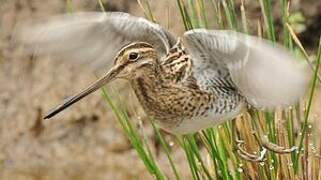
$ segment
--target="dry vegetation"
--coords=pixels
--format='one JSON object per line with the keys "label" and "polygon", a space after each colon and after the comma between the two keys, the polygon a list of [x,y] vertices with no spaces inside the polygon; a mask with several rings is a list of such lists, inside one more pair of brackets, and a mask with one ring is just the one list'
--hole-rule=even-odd
{"label": "dry vegetation", "polygon": [[[87,85],[95,79],[94,75],[84,69],[68,64],[58,64],[45,57],[33,57],[22,53],[22,48],[11,42],[11,35],[16,23],[30,18],[44,17],[68,11],[68,4],[63,0],[0,0],[0,179],[152,179],[143,162],[138,156],[116,118],[99,93],[92,95],[51,121],[42,122],[41,115],[62,99]],[[292,155],[277,155],[270,152],[265,163],[253,163],[244,161],[238,158],[233,150],[230,134],[226,129],[232,132],[230,124],[226,124],[216,127],[213,132],[216,145],[218,150],[223,151],[217,153],[230,158],[222,159],[224,168],[231,170],[232,177],[248,179],[256,179],[262,177],[269,179],[300,179],[304,177],[311,179],[320,179],[321,151],[320,147],[321,127],[321,90],[317,88],[312,105],[306,137],[304,141],[304,153],[299,157],[300,164],[297,176],[293,170]],[[145,139],[151,152],[162,172],[171,179],[176,179],[162,145],[139,105],[133,93],[123,88],[128,84],[121,82],[115,82],[108,89],[120,90],[120,101],[116,94],[111,98],[117,102],[126,102],[131,123]],[[321,3],[315,0],[298,1],[292,1],[291,10],[292,18],[295,23],[295,30],[312,58],[316,55],[321,26]],[[288,114],[276,113],[272,123],[275,129],[271,129],[268,117],[261,112],[255,117],[260,127],[257,132],[273,132],[272,140],[288,147],[290,142],[297,144],[300,139],[300,129],[304,114],[297,114],[289,110]],[[183,22],[175,1],[165,0],[163,1],[152,1],[151,6],[152,13],[158,22],[178,34],[184,31]],[[193,146],[192,138],[178,140],[174,137],[161,132],[169,145],[169,150],[178,172],[180,179],[191,179],[196,176],[192,174],[183,149],[178,142]],[[252,152],[257,152],[259,147],[252,134],[253,129],[251,118],[245,115],[235,121],[237,135],[245,141],[246,149]],[[206,140],[206,133],[200,133],[196,139],[197,150],[202,156],[202,161],[213,177],[227,177],[217,175],[219,167],[212,163],[210,142]],[[108,10],[127,11],[140,16],[145,16],[142,10],[135,0],[105,0],[104,7]],[[261,10],[258,1],[251,0],[245,1],[246,15],[248,19],[248,28],[250,32],[257,32],[257,22],[262,20]],[[90,0],[72,0],[72,11],[100,11],[101,9],[97,2]],[[273,3],[272,10],[273,19],[275,23],[276,34],[282,34],[282,21],[278,3]],[[201,176],[206,180],[206,170],[196,164]],[[211,10],[210,6],[205,6],[209,17],[215,17],[215,13]],[[293,139],[289,139],[289,125],[293,131]],[[293,124],[288,124],[289,114],[293,115]],[[209,26],[213,27],[218,25],[209,19]],[[239,7],[241,2],[235,1],[235,7]],[[300,108],[303,113],[304,104]],[[239,8],[236,13],[240,14]]]}

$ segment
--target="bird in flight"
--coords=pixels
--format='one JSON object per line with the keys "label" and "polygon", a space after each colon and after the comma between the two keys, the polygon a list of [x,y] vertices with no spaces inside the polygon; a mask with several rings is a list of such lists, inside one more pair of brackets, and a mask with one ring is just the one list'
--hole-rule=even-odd
{"label": "bird in flight", "polygon": [[281,46],[260,38],[228,30],[193,29],[186,32],[180,37],[176,37],[159,25],[142,18],[119,12],[110,12],[104,13],[88,12],[62,15],[51,18],[45,22],[40,22],[27,26],[22,26],[19,31],[19,39],[32,50],[40,54],[49,54],[89,65],[95,69],[103,69],[108,72],[95,82],[80,92],[69,98],[49,112],[44,118],[49,119],[66,108],[108,83],[119,78],[128,80],[146,114],[158,124],[162,129],[175,134],[182,134],[193,133],[202,129],[208,128],[234,118],[241,113],[247,110],[249,106],[264,110],[271,110],[279,107],[285,108],[296,102],[304,95],[307,82],[306,72],[302,65],[286,50]]}

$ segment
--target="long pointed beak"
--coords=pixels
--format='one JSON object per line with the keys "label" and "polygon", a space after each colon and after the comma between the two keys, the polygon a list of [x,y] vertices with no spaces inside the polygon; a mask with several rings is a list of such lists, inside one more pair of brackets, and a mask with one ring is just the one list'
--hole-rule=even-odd
{"label": "long pointed beak", "polygon": [[118,67],[113,67],[111,70],[102,77],[85,89],[79,93],[74,95],[67,99],[62,103],[54,108],[50,111],[48,112],[46,116],[44,116],[44,119],[48,119],[52,117],[65,109],[83,98],[93,92],[100,88],[104,85],[113,80],[118,73]]}

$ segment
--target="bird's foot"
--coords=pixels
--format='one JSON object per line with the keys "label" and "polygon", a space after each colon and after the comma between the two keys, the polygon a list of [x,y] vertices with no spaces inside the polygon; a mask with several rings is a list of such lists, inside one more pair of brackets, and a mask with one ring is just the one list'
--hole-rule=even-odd
{"label": "bird's foot", "polygon": [[242,144],[244,144],[244,141],[240,140],[236,140],[237,144],[236,147],[236,151],[237,153],[242,159],[253,162],[260,162],[264,161],[264,158],[267,151],[268,150],[263,147],[263,149],[264,150],[260,151],[259,155],[253,154],[248,152],[244,149],[242,148]]}
{"label": "bird's foot", "polygon": [[290,148],[286,148],[273,143],[269,141],[268,137],[265,135],[261,136],[260,137],[260,144],[265,148],[276,153],[282,154],[289,153],[293,152],[297,150],[297,148],[298,147],[294,146]]}
{"label": "bird's foot", "polygon": [[253,162],[260,162],[264,161],[265,153],[266,155],[267,150],[272,151],[272,152],[282,154],[289,153],[293,152],[297,150],[297,147],[294,146],[290,148],[286,148],[273,143],[269,141],[268,137],[264,135],[265,136],[260,136],[259,141],[260,139],[259,143],[262,147],[262,151],[260,151],[259,155],[247,152],[242,146],[244,143],[244,141],[240,140],[236,140],[237,144],[236,145],[236,151],[237,153],[242,159]]}

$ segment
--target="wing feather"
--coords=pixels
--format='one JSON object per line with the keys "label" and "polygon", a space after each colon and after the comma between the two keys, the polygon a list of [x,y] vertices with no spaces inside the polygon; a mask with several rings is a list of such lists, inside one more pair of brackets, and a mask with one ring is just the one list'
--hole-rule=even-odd
{"label": "wing feather", "polygon": [[307,77],[306,68],[293,57],[289,52],[279,45],[274,45],[270,42],[259,38],[232,31],[220,30],[210,30],[199,29],[189,31],[184,34],[184,38],[188,51],[194,59],[195,73],[201,79],[203,75],[210,71],[218,76],[221,76],[216,72],[220,70],[228,73],[239,92],[245,97],[250,104],[258,108],[265,109],[272,109],[276,107],[286,107],[296,102],[304,95],[307,84]]}
{"label": "wing feather", "polygon": [[88,12],[84,13],[65,14],[50,18],[44,21],[38,20],[18,25],[16,29],[16,37],[18,41],[23,43],[31,52],[35,52],[39,54],[51,54],[58,57],[54,59],[65,59],[80,63],[89,64],[95,69],[105,68],[112,64],[114,58],[120,48],[127,44],[137,41],[146,42],[152,44],[157,50],[160,56],[164,56],[176,40],[172,35],[160,26],[143,18],[133,16],[126,13],[116,12],[98,13],[100,12]]}

